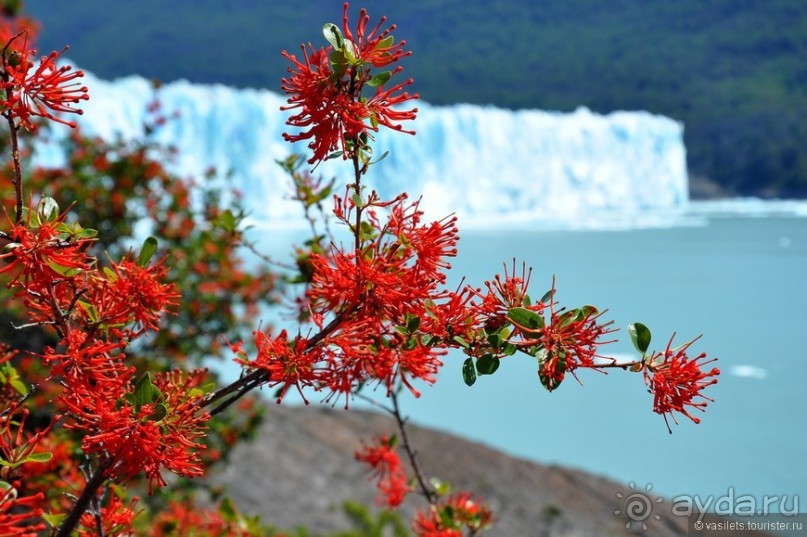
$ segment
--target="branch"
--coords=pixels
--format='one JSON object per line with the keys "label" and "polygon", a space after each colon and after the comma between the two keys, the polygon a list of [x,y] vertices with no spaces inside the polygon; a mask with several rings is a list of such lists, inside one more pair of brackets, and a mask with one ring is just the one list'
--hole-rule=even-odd
{"label": "branch", "polygon": [[87,482],[81,495],[77,500],[69,514],[64,520],[59,527],[55,537],[69,537],[71,533],[77,525],[81,517],[88,508],[95,497],[98,490],[106,479],[105,473],[112,465],[112,460],[107,460],[99,466]]}
{"label": "branch", "polygon": [[[207,407],[236,391],[236,394],[210,411],[211,416],[218,414],[253,389],[271,380],[269,373],[261,370],[255,370],[232,383],[210,394],[199,402],[199,408]],[[346,317],[356,311],[359,305],[354,305],[339,314],[319,332],[306,341],[306,345],[302,352],[306,353],[320,343],[338,328]]]}

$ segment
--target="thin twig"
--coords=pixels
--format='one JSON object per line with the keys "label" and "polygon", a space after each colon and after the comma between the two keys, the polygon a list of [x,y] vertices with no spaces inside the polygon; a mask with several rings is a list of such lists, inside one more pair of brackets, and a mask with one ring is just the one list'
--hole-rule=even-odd
{"label": "thin twig", "polygon": [[420,467],[417,461],[417,454],[413,449],[409,439],[406,427],[407,419],[403,418],[401,413],[397,395],[394,391],[390,396],[393,404],[393,416],[395,417],[401,437],[404,450],[408,457],[421,491],[427,500],[431,505],[435,505],[437,500],[436,495],[433,489],[427,485]]}

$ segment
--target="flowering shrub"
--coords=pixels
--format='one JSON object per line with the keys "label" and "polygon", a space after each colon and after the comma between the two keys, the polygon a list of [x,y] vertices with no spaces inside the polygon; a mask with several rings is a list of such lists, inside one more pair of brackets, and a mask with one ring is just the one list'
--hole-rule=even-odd
{"label": "flowering shrub", "polygon": [[[148,155],[148,148],[109,147],[75,137],[71,169],[74,174],[90,165],[103,175],[116,166],[124,168],[103,206],[122,214],[130,196],[142,195],[144,210],[169,245],[157,261],[158,241],[150,236],[137,253],[110,247],[107,261],[92,252],[106,233],[124,237],[126,224],[99,230],[84,227],[61,209],[50,184],[61,184],[89,203],[87,185],[62,172],[25,179],[40,194],[26,204],[20,145],[21,130],[36,130],[37,117],[73,126],[65,117],[89,92],[77,82],[83,73],[55,65],[56,53],[31,63],[30,31],[8,29],[0,77],[5,95],[0,110],[10,129],[12,205],[1,238],[0,270],[27,320],[19,330],[46,330],[52,342],[35,354],[6,351],[0,361],[0,535],[132,535],[148,530],[153,535],[258,535],[267,530],[223,500],[215,510],[194,511],[191,494],[173,498],[146,529],[136,520],[149,502],[126,493],[145,477],[149,497],[170,484],[168,474],[196,478],[221,455],[209,443],[214,435],[231,445],[234,433],[218,419],[233,404],[250,409],[249,393],[264,386],[275,388],[279,403],[292,388],[305,398],[316,392],[324,401],[349,403],[369,388],[380,387],[399,430],[357,450],[356,459],[369,465],[379,488],[379,504],[395,508],[416,491],[429,503],[411,524],[417,536],[475,535],[494,524],[494,513],[470,491],[454,492],[427,479],[410,442],[398,398],[404,388],[419,396],[421,384],[431,384],[452,350],[464,353],[461,372],[469,386],[521,354],[538,360],[538,381],[550,392],[583,369],[642,371],[657,413],[675,420],[674,411],[698,422],[690,412],[707,406],[702,390],[716,382],[717,368],[704,372],[705,354],[689,358],[690,343],[650,352],[650,330],[638,322],[628,332],[642,357],[620,364],[597,350],[615,331],[599,309],[589,305],[570,309],[559,306],[554,286],[538,300],[529,295],[530,271],[515,264],[480,287],[446,288],[446,271],[457,252],[458,230],[456,216],[430,222],[405,193],[385,201],[362,181],[375,164],[372,143],[384,128],[411,134],[401,123],[416,118],[417,108],[400,108],[418,97],[405,91],[412,81],[392,82],[402,71],[396,62],[409,54],[403,41],[397,43],[383,19],[370,29],[370,17],[362,10],[355,28],[350,28],[347,3],[342,24],[323,27],[328,46],[302,48],[302,60],[284,51],[292,66],[281,87],[288,95],[290,142],[306,141],[312,153],[309,165],[338,157],[351,164],[353,179],[334,196],[334,184],[314,179],[297,157],[284,162],[315,236],[296,251],[297,272],[289,281],[303,286],[293,305],[301,326],[297,333],[255,330],[250,345],[234,338],[227,346],[244,370],[238,381],[216,388],[208,371],[192,368],[203,348],[169,343],[179,337],[213,342],[241,321],[231,294],[252,314],[277,281],[268,272],[248,275],[234,259],[234,247],[244,244],[241,214],[209,202],[201,215],[193,211],[187,184],[175,182]],[[332,217],[348,231],[349,245],[344,245],[329,230],[321,234],[311,208],[322,209],[332,197]],[[27,425],[34,400],[49,410],[42,426]],[[146,358],[156,348],[173,360]],[[197,290],[181,293],[177,280]],[[216,355],[223,348],[219,342],[206,349]],[[31,387],[20,372],[33,372]],[[213,256],[218,262],[204,262],[201,255]]]}

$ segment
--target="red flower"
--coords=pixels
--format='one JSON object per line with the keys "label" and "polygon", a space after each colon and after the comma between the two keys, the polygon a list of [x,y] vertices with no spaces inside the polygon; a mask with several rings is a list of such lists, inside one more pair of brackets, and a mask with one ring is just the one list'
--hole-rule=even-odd
{"label": "red flower", "polygon": [[124,365],[125,356],[123,353],[124,343],[91,338],[83,331],[73,328],[60,343],[65,347],[62,353],[52,348],[46,348],[42,360],[50,369],[51,376],[64,383],[68,389],[64,391],[60,397],[61,400],[73,398],[73,396],[87,390],[115,398],[119,397],[124,385],[129,382],[133,374],[133,368]]}
{"label": "red flower", "polygon": [[417,537],[460,537],[464,535],[462,529],[467,528],[471,536],[480,531],[489,528],[493,520],[492,512],[486,504],[468,492],[458,492],[441,501],[430,509],[428,513],[418,512],[413,524],[413,528]]}
{"label": "red flower", "polygon": [[147,267],[143,267],[132,261],[125,259],[118,263],[113,263],[111,271],[106,271],[105,278],[100,275],[92,280],[88,290],[90,302],[96,310],[97,319],[89,320],[111,326],[133,323],[139,331],[157,329],[161,315],[167,310],[177,305],[179,294],[173,284],[160,283],[167,278],[168,270],[164,265],[164,259]]}
{"label": "red flower", "polygon": [[[26,420],[31,412],[27,409],[18,406],[7,408],[1,409],[3,414],[0,418],[0,458],[8,468],[14,469],[27,463],[36,465],[40,463],[27,461],[28,457],[36,450],[40,442],[49,432],[58,419],[57,415],[47,427],[33,434],[26,430]],[[12,427],[16,427],[16,431],[12,431]]]}
{"label": "red flower", "polygon": [[[695,340],[689,342],[677,348],[671,348],[674,335],[664,351],[654,354],[645,362],[644,375],[645,381],[654,397],[654,412],[663,415],[669,432],[671,431],[667,417],[669,415],[677,425],[673,412],[679,412],[698,424],[700,419],[690,414],[687,407],[691,407],[703,411],[711,399],[700,392],[707,387],[718,382],[716,377],[721,373],[717,367],[705,372],[702,367],[717,360],[716,359],[706,360],[706,353],[702,353],[693,359],[688,358],[687,351]],[[699,397],[702,401],[695,401]]]}
{"label": "red flower", "polygon": [[32,519],[39,519],[43,514],[44,496],[41,492],[31,496],[20,497],[17,489],[4,482],[0,482],[0,535],[4,536],[27,537],[37,537],[38,532],[46,529],[44,522],[34,524]]}
{"label": "red flower", "polygon": [[81,86],[76,80],[84,76],[83,70],[74,71],[69,65],[57,66],[56,61],[66,49],[41,57],[37,68],[28,58],[36,53],[23,46],[22,51],[3,61],[2,87],[5,91],[5,98],[0,103],[10,117],[19,119],[20,125],[27,130],[34,130],[35,126],[32,122],[33,117],[43,117],[73,127],[77,126],[75,122],[62,119],[58,114],[63,113],[83,114],[83,111],[72,107],[81,101],[89,99],[86,86]]}
{"label": "red flower", "polygon": [[[184,501],[170,500],[165,508],[157,514],[148,534],[152,537],[196,537],[202,535],[236,537],[252,537],[256,535],[244,521],[242,515],[235,511],[232,503],[227,500],[222,501],[218,508],[202,508],[191,501]],[[281,537],[281,533],[276,536]]]}
{"label": "red flower", "polygon": [[362,450],[356,452],[355,456],[358,461],[368,464],[374,470],[374,475],[378,480],[377,485],[380,493],[377,499],[378,504],[394,508],[400,505],[410,491],[407,477],[398,454],[394,447],[394,441],[386,436],[382,436],[372,445],[364,445]]}
{"label": "red flower", "polygon": [[87,511],[81,516],[77,530],[79,537],[93,537],[98,535],[98,519],[100,519],[104,537],[130,537],[136,535],[132,526],[133,519],[139,514],[134,510],[139,498],[133,498],[127,507],[116,494],[112,493],[110,498],[106,505],[102,507],[98,513]]}
{"label": "red flower", "polygon": [[[9,234],[12,238],[12,242],[6,245],[0,259],[6,264],[0,269],[0,273],[16,273],[10,285],[19,283],[26,284],[33,281],[43,283],[52,280],[62,280],[75,278],[91,268],[92,260],[85,252],[92,240],[88,239],[66,239],[61,229],[63,216],[54,221],[44,222],[36,227],[29,222],[13,226]],[[34,212],[29,208],[29,215]]]}
{"label": "red flower", "polygon": [[167,484],[160,474],[162,468],[185,477],[201,476],[203,472],[199,453],[204,446],[198,440],[204,436],[204,424],[208,418],[206,414],[198,412],[197,404],[202,394],[197,388],[205,374],[204,370],[192,372],[184,380],[181,372],[175,371],[169,373],[156,375],[153,385],[146,375],[118,399],[88,391],[75,394],[74,400],[65,401],[75,421],[66,425],[71,428],[87,431],[81,443],[86,454],[98,454],[112,465],[107,472],[110,478],[127,481],[143,470],[149,481],[149,489]]}
{"label": "red flower", "polygon": [[397,26],[393,25],[377,34],[382,24],[386,21],[386,17],[382,16],[377,25],[367,34],[367,28],[370,18],[365,9],[361,9],[355,35],[350,31],[348,13],[349,3],[345,2],[343,8],[343,27],[344,37],[353,44],[353,52],[362,62],[371,64],[376,67],[382,67],[397,62],[400,58],[410,55],[412,51],[404,51],[405,41],[394,44],[394,40],[390,34]]}
{"label": "red flower", "polygon": [[[398,122],[415,118],[418,109],[401,110],[393,107],[419,97],[402,90],[413,82],[408,80],[384,90],[384,84],[402,69],[398,67],[376,77],[371,68],[388,66],[410,53],[403,50],[405,42],[394,44],[390,33],[395,26],[377,34],[383,19],[371,32],[367,33],[368,14],[363,9],[354,35],[349,28],[345,3],[343,49],[336,55],[332,56],[333,47],[315,49],[302,46],[303,61],[286,51],[281,52],[293,64],[288,70],[290,76],[281,80],[281,89],[289,95],[288,104],[281,110],[298,110],[287,121],[288,125],[307,130],[294,134],[284,133],[284,139],[291,142],[310,140],[309,147],[314,153],[309,163],[324,161],[333,152],[341,149],[343,158],[348,159],[364,149],[366,141],[361,138],[379,130],[379,125],[407,133]],[[374,93],[368,96],[363,94],[365,87],[375,87]]]}
{"label": "red flower", "polygon": [[287,333],[284,329],[277,337],[273,338],[261,331],[253,332],[257,353],[255,360],[248,360],[239,345],[231,346],[237,353],[236,361],[248,367],[265,371],[269,376],[268,387],[279,386],[276,402],[280,403],[290,388],[294,386],[307,403],[301,389],[316,385],[317,375],[315,368],[317,355],[315,351],[306,352],[306,339],[299,337],[289,342]]}
{"label": "red flower", "polygon": [[487,293],[482,297],[482,301],[477,307],[479,316],[483,318],[486,329],[495,330],[507,322],[508,313],[511,308],[524,307],[540,314],[547,306],[540,302],[528,303],[528,288],[531,280],[532,268],[527,269],[526,264],[522,264],[521,275],[516,275],[516,260],[513,258],[512,267],[508,272],[508,267],[504,265],[504,277],[497,274],[492,281],[486,281]]}

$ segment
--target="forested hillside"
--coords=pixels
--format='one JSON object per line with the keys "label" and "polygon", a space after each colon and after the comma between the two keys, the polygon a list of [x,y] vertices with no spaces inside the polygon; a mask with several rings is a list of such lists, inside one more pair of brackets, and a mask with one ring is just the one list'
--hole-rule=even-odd
{"label": "forested hillside", "polygon": [[[424,100],[438,104],[462,102],[569,111],[582,104],[596,111],[647,109],[685,122],[690,173],[717,181],[727,192],[768,196],[807,196],[807,7],[802,0],[736,0],[652,2],[637,0],[541,0],[529,3],[512,0],[375,0],[365,3],[375,18],[385,13],[400,29],[415,54],[405,62]],[[341,21],[341,0],[282,2],[275,0],[190,0],[121,2],[110,0],[27,0],[28,11],[43,22],[42,47],[49,50],[71,43],[70,58],[98,75],[111,78],[135,73],[164,80],[180,79],[276,89],[287,65],[278,52],[284,48],[293,50],[301,42],[323,43],[322,36],[310,31],[312,20]],[[361,4],[354,1],[353,21]]]}

